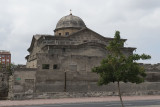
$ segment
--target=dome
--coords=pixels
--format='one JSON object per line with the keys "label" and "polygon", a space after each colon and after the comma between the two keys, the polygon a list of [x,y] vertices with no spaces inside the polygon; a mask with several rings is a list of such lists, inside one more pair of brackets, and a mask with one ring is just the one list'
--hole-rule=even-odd
{"label": "dome", "polygon": [[54,30],[65,28],[75,28],[80,29],[86,27],[86,26],[82,19],[77,16],[75,16],[71,14],[66,16],[65,16],[61,18],[58,22],[56,26],[56,29]]}

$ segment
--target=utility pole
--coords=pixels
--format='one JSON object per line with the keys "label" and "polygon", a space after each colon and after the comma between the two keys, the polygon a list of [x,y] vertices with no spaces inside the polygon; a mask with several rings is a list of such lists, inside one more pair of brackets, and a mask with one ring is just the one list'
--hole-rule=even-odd
{"label": "utility pole", "polygon": [[66,92],[66,72],[65,70],[64,77],[64,92]]}

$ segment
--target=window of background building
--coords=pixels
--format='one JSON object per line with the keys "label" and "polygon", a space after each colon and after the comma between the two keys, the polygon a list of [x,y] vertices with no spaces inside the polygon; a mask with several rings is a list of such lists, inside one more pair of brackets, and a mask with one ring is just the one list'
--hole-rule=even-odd
{"label": "window of background building", "polygon": [[49,64],[42,64],[42,69],[49,69]]}
{"label": "window of background building", "polygon": [[5,59],[2,59],[2,61],[5,61]]}
{"label": "window of background building", "polygon": [[58,34],[61,35],[61,33]]}
{"label": "window of background building", "polygon": [[9,62],[9,59],[6,59],[7,62]]}

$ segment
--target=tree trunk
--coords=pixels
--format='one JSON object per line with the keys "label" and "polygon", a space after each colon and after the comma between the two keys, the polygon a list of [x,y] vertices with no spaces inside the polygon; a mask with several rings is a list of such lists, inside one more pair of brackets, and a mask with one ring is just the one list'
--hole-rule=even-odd
{"label": "tree trunk", "polygon": [[124,106],[121,95],[120,87],[119,80],[118,83],[118,87],[119,95],[122,107],[124,107]]}

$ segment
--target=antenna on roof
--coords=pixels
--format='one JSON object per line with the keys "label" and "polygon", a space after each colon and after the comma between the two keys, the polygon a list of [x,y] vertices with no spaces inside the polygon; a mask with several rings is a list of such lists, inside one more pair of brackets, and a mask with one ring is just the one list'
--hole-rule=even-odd
{"label": "antenna on roof", "polygon": [[72,10],[70,8],[70,15],[72,15]]}

